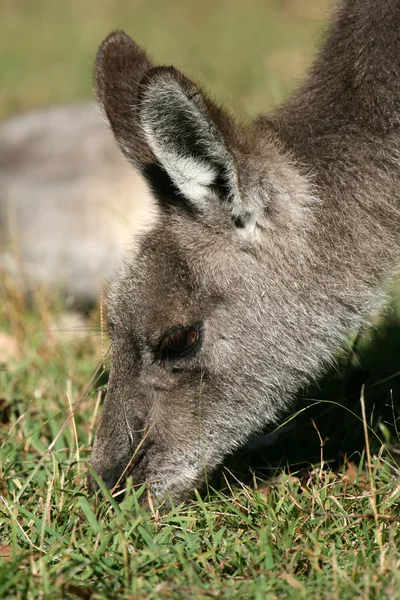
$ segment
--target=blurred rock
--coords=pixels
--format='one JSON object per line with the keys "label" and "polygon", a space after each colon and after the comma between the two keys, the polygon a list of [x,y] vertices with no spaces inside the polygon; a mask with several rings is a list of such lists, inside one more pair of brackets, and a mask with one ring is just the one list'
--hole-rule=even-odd
{"label": "blurred rock", "polygon": [[121,155],[111,134],[95,105],[82,104],[52,108],[15,117],[0,125],[0,270],[27,292],[40,288],[51,297],[61,291],[70,305],[87,306],[96,302],[104,279],[110,277],[119,263],[131,233],[146,227],[155,212],[154,203],[145,183]]}

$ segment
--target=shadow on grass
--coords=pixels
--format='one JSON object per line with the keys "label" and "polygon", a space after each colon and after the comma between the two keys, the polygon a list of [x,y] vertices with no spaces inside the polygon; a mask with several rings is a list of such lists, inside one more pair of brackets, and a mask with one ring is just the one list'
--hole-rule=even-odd
{"label": "shadow on grass", "polygon": [[226,468],[213,479],[212,486],[218,488],[226,486],[225,475],[249,484],[254,474],[263,479],[271,477],[283,468],[291,473],[308,471],[321,462],[321,440],[323,445],[323,462],[334,470],[339,470],[348,459],[357,464],[364,449],[364,438],[360,399],[363,387],[370,436],[371,452],[377,452],[384,442],[392,451],[395,458],[400,456],[396,449],[400,447],[400,313],[393,310],[386,319],[376,328],[355,340],[351,353],[340,357],[337,364],[316,384],[310,387],[306,394],[299,394],[293,410],[281,420],[287,424],[280,427],[272,426],[261,435],[251,439],[247,446],[228,458],[225,464]]}

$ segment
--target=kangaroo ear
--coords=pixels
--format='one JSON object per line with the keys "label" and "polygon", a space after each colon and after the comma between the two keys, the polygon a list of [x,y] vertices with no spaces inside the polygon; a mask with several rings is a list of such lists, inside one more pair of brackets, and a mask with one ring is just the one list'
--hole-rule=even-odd
{"label": "kangaroo ear", "polygon": [[217,106],[193,83],[172,67],[153,68],[145,53],[124,33],[118,32],[110,35],[102,44],[97,54],[95,76],[97,94],[123,153],[145,176],[162,205],[179,203],[189,209],[204,212],[214,212],[220,205],[231,219],[243,232],[254,227],[258,218],[248,200],[242,201],[235,155],[243,162],[243,154],[240,150],[240,139],[241,131],[229,116]]}
{"label": "kangaroo ear", "polygon": [[[226,116],[204,96],[200,89],[172,67],[161,67],[151,70],[142,82],[139,97],[139,115],[141,127],[148,145],[156,159],[156,163],[168,176],[177,192],[194,207],[202,211],[206,210],[211,198],[215,206],[215,193],[228,202],[233,202],[238,193],[236,175],[233,157],[229,150],[223,131],[231,125],[230,119]],[[149,171],[155,173],[154,167]]]}
{"label": "kangaroo ear", "polygon": [[123,153],[140,169],[143,163],[152,161],[153,157],[141,131],[137,111],[139,88],[140,82],[144,76],[153,66],[147,56],[131,38],[121,31],[111,33],[103,42],[97,52],[95,68],[95,86],[97,97],[111,126],[115,137]]}

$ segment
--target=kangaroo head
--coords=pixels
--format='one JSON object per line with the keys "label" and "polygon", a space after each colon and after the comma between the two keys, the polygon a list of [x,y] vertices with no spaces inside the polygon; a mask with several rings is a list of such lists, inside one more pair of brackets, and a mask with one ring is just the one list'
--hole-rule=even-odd
{"label": "kangaroo head", "polygon": [[[123,268],[108,292],[107,309],[112,345],[112,361],[108,390],[93,450],[92,465],[110,488],[130,476],[136,484],[146,482],[157,499],[170,495],[175,502],[186,497],[224,457],[279,414],[297,390],[322,369],[350,328],[359,326],[367,311],[382,299],[376,290],[398,259],[400,169],[398,159],[397,115],[385,108],[396,106],[387,97],[398,99],[397,78],[391,75],[400,54],[399,37],[394,38],[397,50],[388,54],[385,69],[381,64],[388,45],[371,3],[359,0],[356,7],[346,1],[310,79],[301,91],[270,119],[260,119],[248,126],[238,124],[174,67],[153,67],[144,53],[124,33],[114,33],[100,46],[96,67],[97,94],[123,154],[147,179],[159,206],[152,229],[137,237]],[[355,32],[369,22],[368,35],[348,35],[349,11]],[[391,1],[388,16],[400,23],[399,2]]]}
{"label": "kangaroo head", "polygon": [[[273,136],[238,125],[180,72],[170,67],[153,68],[143,52],[122,32],[109,36],[99,50],[96,69],[97,92],[120,147],[128,159],[146,176],[160,207],[153,230],[140,237],[108,294],[107,309],[112,346],[112,364],[106,400],[93,451],[92,465],[110,487],[129,475],[138,483],[146,481],[158,499],[169,493],[177,501],[203,482],[205,471],[217,467],[222,458],[280,412],[294,388],[292,377],[304,368],[302,362],[296,365],[287,347],[292,342],[285,329],[289,313],[281,317],[281,328],[276,321],[288,259],[300,265],[305,228],[310,227],[310,194],[303,180],[279,150]],[[270,269],[283,272],[278,286],[271,277]]]}

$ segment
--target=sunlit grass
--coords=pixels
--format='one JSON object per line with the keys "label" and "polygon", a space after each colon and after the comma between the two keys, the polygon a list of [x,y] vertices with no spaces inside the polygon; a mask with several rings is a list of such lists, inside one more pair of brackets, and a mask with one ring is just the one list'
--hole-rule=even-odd
{"label": "sunlit grass", "polygon": [[[66,341],[53,323],[53,313],[26,309],[16,312],[10,298],[5,307],[1,328],[17,334],[20,357],[0,373],[2,410],[0,457],[0,598],[9,598],[255,598],[398,598],[400,557],[399,551],[400,497],[399,469],[389,453],[372,434],[371,442],[378,455],[364,454],[345,462],[336,474],[325,467],[324,441],[316,431],[314,443],[321,460],[308,469],[291,467],[290,474],[277,472],[275,477],[264,481],[253,475],[246,485],[228,470],[223,471],[225,484],[187,504],[168,511],[142,510],[137,499],[145,490],[131,491],[120,505],[108,493],[105,502],[89,498],[85,483],[87,464],[102,393],[102,347],[97,315],[87,327],[75,330],[76,341]],[[348,418],[346,409],[342,409],[343,422]]]}

